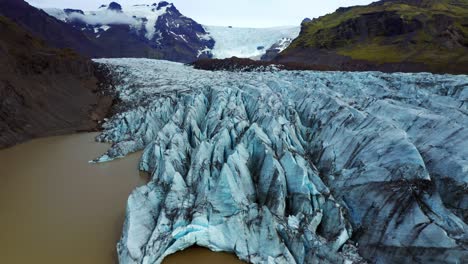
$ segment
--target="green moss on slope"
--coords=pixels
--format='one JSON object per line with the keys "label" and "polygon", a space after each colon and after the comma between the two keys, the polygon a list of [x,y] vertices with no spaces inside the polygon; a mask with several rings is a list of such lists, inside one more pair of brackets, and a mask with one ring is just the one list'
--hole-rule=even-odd
{"label": "green moss on slope", "polygon": [[314,52],[323,51],[332,54],[346,56],[354,60],[361,60],[379,64],[386,63],[422,63],[426,65],[439,67],[444,64],[455,63],[468,64],[468,0],[387,0],[374,3],[367,6],[360,6],[348,8],[340,8],[335,12],[303,24],[300,36],[280,56],[285,57],[298,50],[305,51],[310,50]]}

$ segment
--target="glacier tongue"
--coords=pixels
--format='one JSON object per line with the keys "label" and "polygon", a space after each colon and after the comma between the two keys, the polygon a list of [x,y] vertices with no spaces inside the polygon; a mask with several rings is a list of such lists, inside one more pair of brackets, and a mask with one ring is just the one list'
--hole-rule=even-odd
{"label": "glacier tongue", "polygon": [[300,26],[290,26],[267,28],[246,28],[214,26],[203,26],[209,35],[208,36],[214,39],[215,43],[214,47],[212,50],[213,58],[220,59],[235,57],[244,58],[260,59],[267,51],[271,46],[278,48],[278,53],[288,47],[291,41],[288,41],[298,37],[300,30]]}
{"label": "glacier tongue", "polygon": [[[120,263],[159,263],[168,255],[194,245],[204,246],[216,251],[234,252],[241,259],[253,263],[355,263],[364,261],[360,255],[373,262],[385,263],[416,262],[462,262],[468,258],[467,244],[468,182],[468,76],[417,74],[349,73],[341,72],[275,72],[241,73],[200,71],[177,63],[140,59],[101,59],[96,61],[110,66],[117,77],[122,110],[104,125],[105,130],[97,140],[114,143],[112,148],[95,162],[104,162],[144,149],[139,168],[152,174],[150,182],[134,191],[128,200],[127,215],[122,237],[118,245]],[[352,239],[360,245],[358,255]]]}

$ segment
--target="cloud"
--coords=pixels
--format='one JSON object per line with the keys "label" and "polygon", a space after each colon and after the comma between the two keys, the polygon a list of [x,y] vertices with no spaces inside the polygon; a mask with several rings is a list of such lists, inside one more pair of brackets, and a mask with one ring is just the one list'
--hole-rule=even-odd
{"label": "cloud", "polygon": [[96,15],[89,14],[85,15],[78,13],[71,13],[68,18],[75,21],[77,20],[91,25],[98,25],[127,24],[129,25],[138,23],[134,18],[127,15],[123,13],[111,11],[103,11]]}

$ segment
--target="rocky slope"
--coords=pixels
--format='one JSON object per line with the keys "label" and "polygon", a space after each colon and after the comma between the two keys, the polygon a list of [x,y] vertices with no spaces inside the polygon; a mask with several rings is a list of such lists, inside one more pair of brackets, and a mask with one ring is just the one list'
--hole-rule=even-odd
{"label": "rocky slope", "polygon": [[50,16],[45,12],[34,7],[22,0],[0,0],[0,14],[8,18],[15,23],[19,25],[30,33],[46,42],[49,46],[57,48],[71,48],[83,55],[94,57],[98,56],[103,50],[103,49],[89,39],[80,31],[73,28],[72,26],[62,22]]}
{"label": "rocky slope", "polygon": [[468,0],[384,0],[369,5],[339,9],[334,13],[312,20],[305,20],[302,25],[300,36],[294,40],[290,47],[280,54],[276,60],[282,62],[292,61],[331,66],[348,70],[419,71],[458,73],[468,73]]}
{"label": "rocky slope", "polygon": [[98,129],[98,123],[106,114],[112,102],[112,98],[101,94],[98,87],[97,70],[92,61],[81,57],[71,50],[59,50],[50,48],[14,23],[4,17],[0,16],[0,77],[0,148],[10,146],[32,138],[38,137],[93,130]]}
{"label": "rocky slope", "polygon": [[113,143],[113,147],[96,162],[104,162],[144,148],[140,168],[153,176],[148,184],[135,190],[128,200],[127,217],[118,250],[121,263],[160,263],[165,256],[195,244],[217,251],[228,251],[251,263],[361,263],[363,257],[373,263],[464,263],[468,258],[467,193],[468,141],[467,124],[468,75],[404,74],[276,71],[247,73],[243,72],[213,72],[197,70],[177,63],[137,59],[98,60],[111,67],[120,81],[117,87],[124,111],[105,124],[105,131],[97,140]]}

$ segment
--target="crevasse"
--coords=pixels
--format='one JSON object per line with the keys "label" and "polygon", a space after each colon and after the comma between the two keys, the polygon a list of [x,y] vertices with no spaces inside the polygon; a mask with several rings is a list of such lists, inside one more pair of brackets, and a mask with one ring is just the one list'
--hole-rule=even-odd
{"label": "crevasse", "polygon": [[139,168],[152,174],[150,183],[133,191],[128,201],[126,221],[118,248],[120,263],[159,263],[168,255],[194,245],[204,246],[216,251],[234,252],[239,258],[252,263],[358,263],[367,260],[380,263],[431,262],[461,262],[467,259],[468,158],[468,77],[447,75],[328,72],[289,72],[281,71],[242,73],[201,71],[176,63],[143,59],[101,59],[95,61],[109,65],[116,77],[121,111],[107,122],[98,140],[114,143],[112,148],[95,162],[104,162],[144,149]]}

